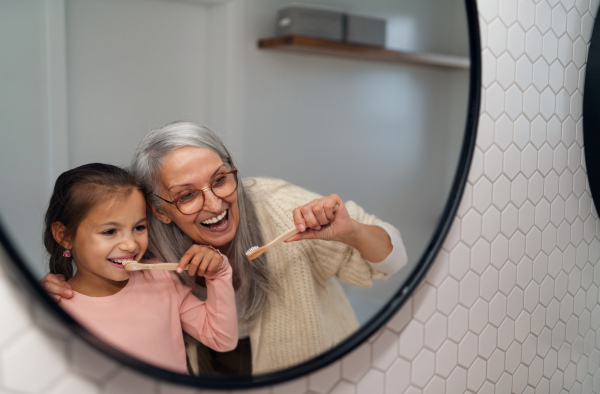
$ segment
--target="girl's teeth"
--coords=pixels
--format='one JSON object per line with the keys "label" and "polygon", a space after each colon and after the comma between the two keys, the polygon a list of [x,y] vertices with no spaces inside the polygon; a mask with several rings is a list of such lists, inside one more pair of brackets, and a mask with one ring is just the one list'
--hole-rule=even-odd
{"label": "girl's teeth", "polygon": [[127,263],[137,262],[135,260],[129,259],[119,259],[117,260],[110,260],[114,263],[123,265]]}
{"label": "girl's teeth", "polygon": [[211,218],[201,222],[203,224],[214,224],[218,222],[224,218],[227,212],[227,210],[226,210],[216,217]]}

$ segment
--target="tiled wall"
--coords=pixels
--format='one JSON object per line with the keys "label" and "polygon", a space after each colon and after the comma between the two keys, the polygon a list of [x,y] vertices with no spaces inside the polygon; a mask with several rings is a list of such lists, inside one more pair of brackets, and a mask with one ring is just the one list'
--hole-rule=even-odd
{"label": "tiled wall", "polygon": [[[475,155],[459,213],[440,253],[423,283],[402,310],[377,335],[342,360],[310,376],[281,385],[253,391],[268,393],[315,393],[484,392],[600,393],[600,263],[599,221],[590,196],[584,165],[582,131],[582,93],[587,49],[599,0],[482,0],[478,2],[482,38],[483,72],[483,98]],[[0,393],[192,393],[193,389],[161,383],[125,369],[71,337],[70,333],[56,326],[50,317],[0,270],[0,302],[2,313],[0,328]]]}

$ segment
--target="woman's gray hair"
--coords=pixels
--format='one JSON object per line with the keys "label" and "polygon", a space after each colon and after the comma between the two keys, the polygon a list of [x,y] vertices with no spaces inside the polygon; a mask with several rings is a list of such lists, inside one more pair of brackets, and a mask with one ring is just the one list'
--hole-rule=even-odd
{"label": "woman's gray hair", "polygon": [[[273,281],[267,267],[266,257],[262,256],[252,261],[248,260],[245,253],[250,247],[263,244],[262,234],[258,225],[256,210],[249,194],[239,180],[237,192],[237,202],[240,216],[237,231],[226,254],[233,268],[234,284],[239,284],[243,302],[243,308],[240,315],[240,320],[245,323],[250,323],[257,318],[264,307],[268,297],[273,291]],[[147,199],[149,203],[160,209],[163,202],[151,193],[161,194],[161,169],[165,157],[177,149],[190,146],[209,149],[218,154],[225,165],[231,170],[236,169],[228,150],[218,136],[209,129],[196,123],[180,121],[168,124],[147,134],[139,145],[134,154],[131,167],[132,173],[141,179],[151,192]],[[194,241],[173,223],[165,224],[149,212],[149,241],[148,254],[163,261],[178,262]],[[185,275],[180,275],[181,280],[192,288],[198,296],[195,279]]]}

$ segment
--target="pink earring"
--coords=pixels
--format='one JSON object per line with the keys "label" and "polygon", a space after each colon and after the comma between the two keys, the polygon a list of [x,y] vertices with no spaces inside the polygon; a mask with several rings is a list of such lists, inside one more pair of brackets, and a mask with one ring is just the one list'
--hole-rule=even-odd
{"label": "pink earring", "polygon": [[65,250],[62,255],[67,258],[71,257],[71,252],[69,250]]}

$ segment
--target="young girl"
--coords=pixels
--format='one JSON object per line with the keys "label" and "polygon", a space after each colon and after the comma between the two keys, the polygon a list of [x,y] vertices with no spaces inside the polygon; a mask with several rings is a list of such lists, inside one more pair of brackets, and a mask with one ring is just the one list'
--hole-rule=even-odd
{"label": "young girl", "polygon": [[[141,261],[148,245],[146,206],[142,186],[123,169],[111,165],[95,163],[81,166],[65,172],[58,177],[45,218],[44,243],[50,257],[50,273],[64,275],[74,292],[72,299],[63,299],[60,304],[69,314],[98,337],[122,351],[145,362],[181,373],[187,373],[185,348],[182,330],[216,351],[228,351],[235,348],[238,340],[237,318],[231,268],[226,257],[210,247],[201,248],[193,258],[202,262],[198,274],[204,274],[207,290],[207,301],[200,301],[172,272],[155,270],[127,271],[121,262],[125,260]],[[73,261],[77,269],[73,273]]]}

